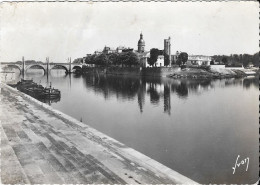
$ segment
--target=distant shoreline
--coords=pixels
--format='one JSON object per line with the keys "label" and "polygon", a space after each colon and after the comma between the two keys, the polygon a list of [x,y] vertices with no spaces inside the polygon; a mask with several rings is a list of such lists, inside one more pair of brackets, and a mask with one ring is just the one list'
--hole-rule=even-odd
{"label": "distant shoreline", "polygon": [[[186,68],[182,70],[174,73],[174,74],[168,76],[168,77],[176,79],[180,78],[195,79],[216,79],[233,78],[237,78],[249,76],[255,76],[259,74],[259,70],[256,71],[248,69],[243,69],[245,70],[239,69],[229,69],[227,68],[219,70],[205,70],[198,68]],[[250,72],[248,75],[247,72]]]}
{"label": "distant shoreline", "polygon": [[220,69],[214,69],[192,68],[194,67],[189,68],[189,67],[182,69],[178,67],[173,68],[171,67],[153,67],[149,68],[131,67],[127,67],[107,66],[109,67],[101,66],[97,66],[95,67],[89,67],[85,68],[82,70],[82,74],[92,73],[100,75],[101,74],[121,75],[126,76],[144,76],[165,77],[179,79],[183,78],[186,79],[215,79],[232,78],[236,78],[250,76],[254,76],[259,74],[259,70],[257,68],[255,69],[230,69],[226,68]]}
{"label": "distant shoreline", "polygon": [[0,73],[16,73],[14,72],[9,72],[1,71]]}

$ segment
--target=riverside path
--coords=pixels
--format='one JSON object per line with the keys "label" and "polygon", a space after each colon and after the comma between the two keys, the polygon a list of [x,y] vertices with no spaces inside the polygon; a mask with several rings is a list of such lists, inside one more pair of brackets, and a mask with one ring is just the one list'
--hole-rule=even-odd
{"label": "riverside path", "polygon": [[46,105],[4,84],[1,84],[0,124],[1,136],[1,183],[6,184],[46,184],[50,183],[61,184],[92,183],[99,184],[103,183],[116,184],[156,184],[160,183],[175,184],[197,184],[197,183],[148,157],[134,150],[88,126]]}

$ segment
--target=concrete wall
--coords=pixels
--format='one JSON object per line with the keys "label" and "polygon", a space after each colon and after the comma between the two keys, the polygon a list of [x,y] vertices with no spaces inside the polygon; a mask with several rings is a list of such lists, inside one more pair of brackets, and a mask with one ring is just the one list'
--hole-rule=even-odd
{"label": "concrete wall", "polygon": [[106,74],[124,75],[131,76],[138,76],[142,75],[141,72],[141,68],[139,67],[108,67],[106,70]]}
{"label": "concrete wall", "polygon": [[178,68],[166,67],[151,67],[149,68],[143,68],[142,73],[145,76],[159,76],[164,77],[168,75],[173,74],[175,72],[180,70],[179,66]]}
{"label": "concrete wall", "polygon": [[221,69],[225,69],[225,65],[210,65],[211,69],[216,70]]}
{"label": "concrete wall", "polygon": [[[14,98],[16,96],[22,101],[30,105],[29,107],[37,106],[37,111],[48,111],[51,116],[57,120],[58,120],[59,124],[53,124],[59,126],[65,124],[70,126],[72,131],[78,130],[81,140],[72,140],[74,139],[66,140],[70,143],[76,143],[84,141],[84,136],[86,137],[87,145],[91,147],[87,150],[91,151],[91,155],[94,155],[99,163],[106,160],[106,167],[111,171],[116,172],[119,177],[126,180],[127,185],[137,181],[132,181],[132,179],[137,178],[138,182],[144,184],[148,184],[154,182],[158,184],[162,184],[165,182],[168,184],[190,184],[197,185],[198,183],[190,179],[167,167],[143,154],[133,149],[128,147],[120,142],[98,131],[84,123],[81,122],[72,117],[57,110],[51,107],[46,104],[39,101],[7,85],[0,82],[0,89],[4,88],[10,92]],[[132,175],[131,179],[123,173],[118,173],[123,171],[123,170]],[[46,120],[46,116],[36,118],[39,119]],[[158,178],[162,180],[162,182],[158,183],[157,180]],[[106,154],[102,155],[101,151]],[[79,146],[79,144],[74,146]],[[47,122],[46,124],[51,123]],[[38,137],[35,138],[38,140]]]}
{"label": "concrete wall", "polygon": [[111,67],[88,67],[84,68],[84,73],[103,73],[117,75],[137,76],[159,76],[164,77],[171,74],[181,69],[179,67],[175,68],[169,67],[150,67],[146,68],[138,67],[113,67],[109,66]]}

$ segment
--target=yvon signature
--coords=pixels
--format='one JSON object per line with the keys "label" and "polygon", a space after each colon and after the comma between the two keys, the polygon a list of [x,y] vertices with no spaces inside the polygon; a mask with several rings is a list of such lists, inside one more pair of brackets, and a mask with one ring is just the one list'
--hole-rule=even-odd
{"label": "yvon signature", "polygon": [[246,158],[242,160],[238,159],[240,158],[240,155],[238,155],[236,160],[235,165],[236,166],[232,167],[233,171],[233,174],[235,174],[236,169],[240,167],[240,166],[243,167],[241,166],[246,166],[246,172],[248,170],[249,162],[249,157]]}

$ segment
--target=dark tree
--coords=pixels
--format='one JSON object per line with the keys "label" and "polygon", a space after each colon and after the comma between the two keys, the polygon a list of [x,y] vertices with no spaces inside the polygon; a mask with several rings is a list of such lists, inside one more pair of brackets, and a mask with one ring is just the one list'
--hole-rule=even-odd
{"label": "dark tree", "polygon": [[252,62],[253,58],[251,55],[247,54],[243,54],[243,66],[248,66],[249,63]]}
{"label": "dark tree", "polygon": [[139,65],[139,61],[138,57],[135,53],[131,52],[128,52],[128,57],[129,57],[128,61],[128,65],[133,66],[131,65],[136,65],[134,66]]}
{"label": "dark tree", "polygon": [[131,51],[129,52],[124,52],[120,53],[119,58],[119,62],[120,60],[121,64],[126,66],[139,65],[139,60],[136,54]]}
{"label": "dark tree", "polygon": [[85,61],[83,61],[87,64],[93,64],[94,56],[95,55],[90,55],[92,56],[86,56]]}
{"label": "dark tree", "polygon": [[78,64],[79,64],[83,63],[83,58],[78,58],[74,60],[73,63]]}
{"label": "dark tree", "polygon": [[119,60],[118,64],[121,64],[122,66],[122,67],[127,64],[128,57],[126,52],[123,52],[119,54]]}
{"label": "dark tree", "polygon": [[110,55],[109,53],[108,59],[109,57],[110,64],[116,65],[119,64],[119,55],[116,53],[111,53]]}
{"label": "dark tree", "polygon": [[259,68],[259,53],[258,52],[253,55],[253,59],[251,60],[253,60],[253,64],[254,66],[258,66]]}
{"label": "dark tree", "polygon": [[212,58],[213,60],[220,64],[222,59],[222,57],[218,55],[214,55]]}
{"label": "dark tree", "polygon": [[156,62],[158,58],[159,52],[160,51],[156,48],[152,48],[150,51],[150,58],[148,58],[148,61],[149,65],[153,66]]}
{"label": "dark tree", "polygon": [[227,57],[224,57],[221,59],[222,63],[226,65],[228,62],[228,61]]}
{"label": "dark tree", "polygon": [[102,54],[99,55],[94,58],[94,63],[98,65],[107,65],[109,61],[107,55],[102,53]]}
{"label": "dark tree", "polygon": [[179,66],[184,65],[185,65],[188,59],[188,54],[185,52],[181,52],[178,57],[176,62]]}

